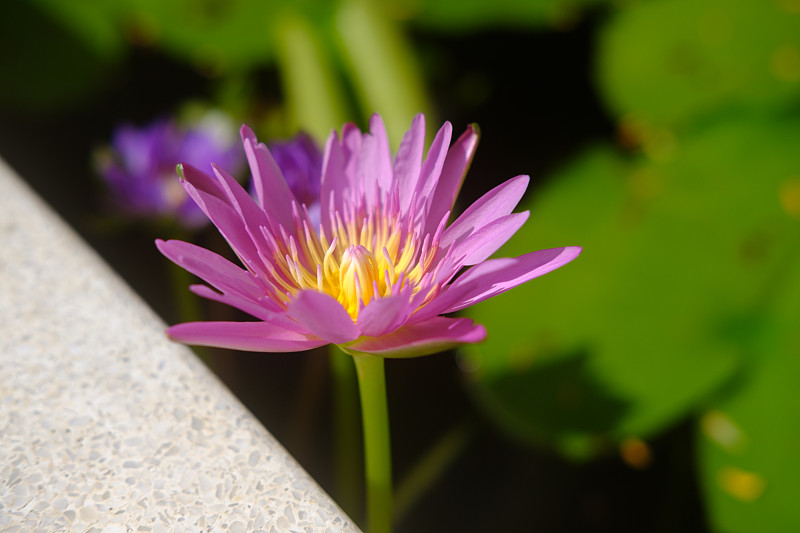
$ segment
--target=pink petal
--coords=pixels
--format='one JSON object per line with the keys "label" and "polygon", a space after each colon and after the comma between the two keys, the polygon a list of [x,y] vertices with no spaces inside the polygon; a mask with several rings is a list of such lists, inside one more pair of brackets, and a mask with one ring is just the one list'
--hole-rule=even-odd
{"label": "pink petal", "polygon": [[227,196],[218,181],[208,175],[204,172],[196,168],[191,165],[183,163],[177,166],[177,171],[185,187],[186,182],[190,183],[195,189],[216,197],[223,201],[227,201]]}
{"label": "pink petal", "polygon": [[273,352],[291,352],[307,350],[325,345],[327,341],[308,335],[301,334],[264,322],[192,322],[173,326],[167,329],[167,333],[170,338],[176,341],[188,344],[234,349],[248,351]]}
{"label": "pink petal", "polygon": [[489,223],[512,212],[522,197],[529,183],[529,177],[524,175],[513,178],[490,190],[464,211],[462,215],[447,228],[442,235],[440,246],[446,250],[451,244],[460,242],[473,233]]}
{"label": "pink petal", "polygon": [[348,181],[343,190],[352,190],[357,189],[358,185],[357,176],[359,157],[363,140],[363,135],[358,126],[352,123],[346,123],[342,129],[342,144],[344,152],[344,163],[343,170]]}
{"label": "pink petal", "polygon": [[494,253],[514,235],[527,220],[529,216],[529,211],[518,213],[513,213],[497,219],[484,226],[453,247],[451,254],[453,259],[458,261],[458,266],[470,266],[484,261]]}
{"label": "pink petal", "polygon": [[292,203],[296,201],[279,168],[266,146],[258,142],[252,130],[244,124],[240,131],[246,154],[251,170],[257,197],[260,204],[271,219],[286,228],[293,227]]}
{"label": "pink petal", "polygon": [[326,144],[323,156],[320,199],[321,213],[321,221],[326,231],[330,233],[331,208],[335,211],[342,209],[344,199],[350,195],[356,184],[356,167],[362,139],[360,130],[353,124],[349,123],[343,126],[341,141],[335,129],[331,134]]}
{"label": "pink petal", "polygon": [[[425,207],[425,211],[421,214],[426,216],[429,209],[430,202],[437,187],[447,154],[452,134],[452,127],[449,122],[445,122],[438,132],[433,141],[421,169],[419,179],[414,194],[415,197],[425,202],[418,207]],[[433,223],[437,225],[444,213]]]}
{"label": "pink petal", "polygon": [[184,182],[184,187],[188,194],[207,215],[230,245],[237,255],[250,270],[263,275],[265,272],[258,255],[257,247],[241,216],[232,206],[217,197],[196,189],[188,182]]}
{"label": "pink petal", "polygon": [[425,131],[425,119],[423,114],[419,114],[414,117],[410,128],[404,137],[396,154],[393,171],[395,182],[399,190],[400,206],[402,212],[406,211],[411,203],[411,199],[416,187],[420,174],[424,149]]}
{"label": "pink petal", "polygon": [[231,291],[257,299],[264,292],[251,273],[237,266],[226,259],[206,249],[186,242],[175,240],[165,241],[158,239],[155,244],[162,254],[181,267],[217,288],[226,292]]}
{"label": "pink petal", "polygon": [[267,309],[263,303],[229,292],[220,293],[205,285],[190,285],[189,290],[198,296],[230,306],[249,314],[254,317],[262,320],[266,320],[279,310],[277,308]]}
{"label": "pink petal", "polygon": [[212,162],[212,168],[228,198],[229,202],[240,215],[247,225],[253,227],[266,226],[268,223],[267,217],[263,209],[258,206],[250,195],[245,190],[229,173]]}
{"label": "pink petal", "polygon": [[370,301],[359,313],[357,324],[363,335],[375,337],[393,332],[405,323],[410,315],[411,308],[409,297],[403,293],[398,295],[376,298]]}
{"label": "pink petal", "polygon": [[481,324],[474,324],[472,320],[464,318],[456,318],[435,317],[425,321],[413,324],[408,324],[391,334],[378,337],[363,337],[351,344],[342,347],[349,352],[354,353],[372,354],[384,357],[396,357],[401,358],[423,356],[452,348],[463,344],[481,342],[486,338],[486,329]]}
{"label": "pink petal", "polygon": [[532,252],[515,258],[504,258],[489,260],[471,268],[442,291],[437,298],[421,311],[425,317],[431,313],[442,314],[454,312],[480,302],[565,265],[577,257],[582,251],[581,247],[560,247]]}
{"label": "pink petal", "polygon": [[302,290],[289,305],[288,314],[315,335],[331,343],[337,344],[352,341],[360,335],[360,331],[356,326],[343,306],[334,298],[330,295],[313,290]]}
{"label": "pink petal", "polygon": [[457,196],[478,144],[479,136],[477,129],[474,125],[470,125],[467,129],[450,148],[447,153],[437,185],[429,203],[428,224],[424,233],[432,233],[441,219],[448,211],[452,211]]}
{"label": "pink petal", "polygon": [[[370,119],[370,133],[363,136],[358,161],[356,176],[360,180],[359,187],[366,195],[368,209],[372,208],[376,202],[381,202],[391,187],[393,178],[391,154],[385,127],[380,115],[373,114]],[[374,196],[378,190],[381,194],[380,199]]]}
{"label": "pink petal", "polygon": [[[320,199],[321,219],[322,224],[328,234],[331,232],[330,223],[331,208],[336,209],[336,205],[331,205],[331,195],[336,191],[342,191],[349,185],[344,172],[344,156],[341,143],[339,141],[337,132],[333,131],[327,141],[324,149],[323,156]],[[334,202],[339,198],[334,197]]]}

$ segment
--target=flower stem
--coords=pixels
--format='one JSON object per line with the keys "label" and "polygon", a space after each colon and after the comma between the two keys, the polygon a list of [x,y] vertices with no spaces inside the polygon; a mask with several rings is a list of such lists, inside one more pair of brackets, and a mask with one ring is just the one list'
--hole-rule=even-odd
{"label": "flower stem", "polygon": [[356,384],[356,372],[350,355],[331,345],[330,354],[330,367],[332,379],[333,401],[335,476],[335,498],[340,507],[352,516],[358,516],[361,505],[361,483],[355,474],[359,469],[359,462],[361,458],[361,447],[359,441],[359,421],[358,416],[359,402]]}
{"label": "flower stem", "polygon": [[367,532],[372,533],[390,533],[392,528],[392,484],[390,438],[384,366],[384,359],[376,356],[354,356],[358,379],[361,402],[364,443],[367,502]]}

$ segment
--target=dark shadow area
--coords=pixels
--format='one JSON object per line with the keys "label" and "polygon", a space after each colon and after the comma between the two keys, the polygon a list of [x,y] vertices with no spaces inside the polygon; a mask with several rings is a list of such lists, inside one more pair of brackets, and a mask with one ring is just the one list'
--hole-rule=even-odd
{"label": "dark shadow area", "polygon": [[533,365],[526,369],[507,373],[477,384],[478,394],[485,400],[492,410],[499,409],[503,411],[500,419],[505,419],[521,433],[532,439],[546,441],[547,436],[558,438],[567,434],[603,437],[603,432],[615,425],[630,408],[629,403],[613,395],[603,384],[596,381],[596,375],[587,368],[589,355],[586,351]]}

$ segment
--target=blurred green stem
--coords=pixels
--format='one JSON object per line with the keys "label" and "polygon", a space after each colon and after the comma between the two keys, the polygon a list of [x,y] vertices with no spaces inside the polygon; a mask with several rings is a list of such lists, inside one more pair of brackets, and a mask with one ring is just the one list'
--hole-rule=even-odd
{"label": "blurred green stem", "polygon": [[342,0],[336,15],[336,25],[339,49],[354,85],[363,112],[369,115],[376,112],[382,115],[392,147],[396,149],[414,115],[421,112],[430,117],[430,107],[419,71],[411,47],[398,26],[382,12],[381,4],[368,0]]}
{"label": "blurred green stem", "polygon": [[372,533],[390,533],[392,528],[392,482],[390,436],[384,365],[384,358],[368,355],[353,355],[358,378],[361,403],[364,444],[367,503],[367,532]]}
{"label": "blurred green stem", "polygon": [[470,421],[465,421],[453,427],[438,440],[398,485],[395,495],[394,515],[395,522],[399,522],[405,514],[430,488],[436,480],[440,478],[442,474],[465,449],[474,431],[474,424]]}
{"label": "blurred green stem", "polygon": [[358,399],[355,368],[351,356],[341,351],[336,346],[331,346],[329,361],[332,379],[334,412],[333,418],[335,469],[335,491],[337,502],[347,513],[357,515],[357,511],[360,507],[360,484],[355,473],[360,471],[359,463],[361,447],[358,438]]}
{"label": "blurred green stem", "polygon": [[178,317],[181,322],[187,322],[200,321],[202,314],[200,309],[198,297],[187,289],[194,281],[192,274],[172,262],[169,262],[169,275]]}
{"label": "blurred green stem", "polygon": [[307,131],[319,141],[326,139],[332,129],[337,128],[347,120],[348,115],[342,90],[330,65],[330,61],[325,48],[321,45],[311,24],[293,12],[288,11],[278,18],[274,26],[277,43],[277,59],[285,92],[290,119],[290,129]]}

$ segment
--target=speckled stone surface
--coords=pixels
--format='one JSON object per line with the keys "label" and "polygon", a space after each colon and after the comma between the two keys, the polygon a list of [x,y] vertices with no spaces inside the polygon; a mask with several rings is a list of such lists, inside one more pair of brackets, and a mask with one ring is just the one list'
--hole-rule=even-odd
{"label": "speckled stone surface", "polygon": [[358,531],[353,524],[264,428],[185,347],[171,343],[163,336],[164,323],[54,214],[0,160],[0,531],[179,532],[221,531],[314,532]]}

